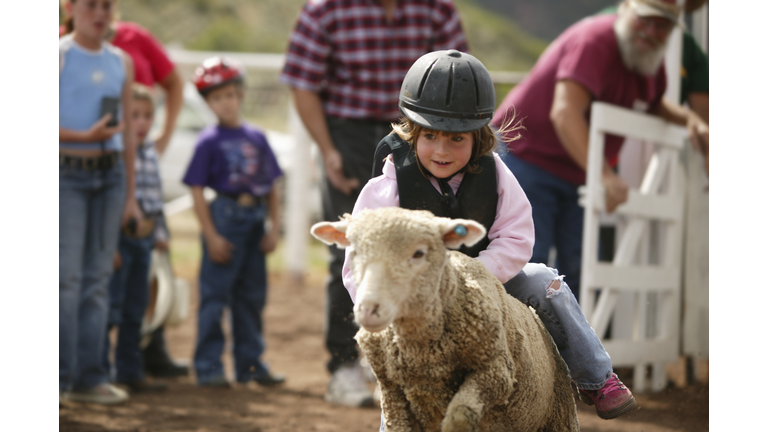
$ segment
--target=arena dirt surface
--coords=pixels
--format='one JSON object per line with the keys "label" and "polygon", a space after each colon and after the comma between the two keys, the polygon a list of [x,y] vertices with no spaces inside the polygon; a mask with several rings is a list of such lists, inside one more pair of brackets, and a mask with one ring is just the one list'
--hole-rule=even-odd
{"label": "arena dirt surface", "polygon": [[[323,397],[328,378],[324,365],[327,359],[322,340],[324,295],[323,274],[308,274],[302,285],[281,273],[272,273],[265,316],[267,348],[265,359],[274,371],[286,374],[288,379],[285,385],[277,388],[264,388],[257,385],[234,386],[230,389],[206,389],[196,387],[193,376],[167,380],[168,390],[160,394],[133,395],[127,403],[117,406],[105,406],[67,402],[59,407],[59,431],[70,432],[133,431],[140,432],[171,431],[210,432],[240,431],[271,432],[316,431],[369,432],[378,431],[380,409],[357,409],[334,406],[324,401]],[[648,432],[709,431],[709,386],[698,384],[680,388],[670,387],[661,393],[635,394],[640,408],[616,420],[606,421],[597,417],[593,408],[577,402],[582,431]],[[170,352],[175,358],[191,360],[197,321],[193,313],[181,326],[167,329],[166,334]],[[192,294],[191,311],[197,311],[195,268],[176,268],[177,275],[189,280]],[[232,380],[231,357],[226,353],[224,357],[228,375]]]}

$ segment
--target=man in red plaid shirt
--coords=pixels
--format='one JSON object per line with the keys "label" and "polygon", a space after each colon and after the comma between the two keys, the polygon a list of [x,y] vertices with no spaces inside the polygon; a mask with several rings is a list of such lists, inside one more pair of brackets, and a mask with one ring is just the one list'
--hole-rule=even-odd
{"label": "man in red plaid shirt", "polygon": [[[451,0],[309,0],[301,11],[291,36],[281,80],[291,87],[296,107],[304,125],[320,149],[323,157],[326,179],[323,185],[323,208],[325,220],[336,220],[345,213],[351,213],[361,187],[370,179],[375,148],[379,141],[391,131],[390,123],[399,119],[398,98],[403,78],[410,67],[420,56],[431,51],[449,49],[469,51],[459,16]],[[330,276],[327,285],[325,340],[331,358],[327,365],[331,377],[326,398],[331,403],[352,406],[372,405],[373,399],[360,365],[354,336],[357,330],[352,318],[353,303],[342,282],[341,272],[345,251],[331,246]]]}

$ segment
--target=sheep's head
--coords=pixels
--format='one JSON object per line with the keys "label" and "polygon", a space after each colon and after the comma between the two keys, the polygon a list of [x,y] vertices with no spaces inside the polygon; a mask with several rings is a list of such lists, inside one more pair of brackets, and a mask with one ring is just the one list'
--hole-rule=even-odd
{"label": "sheep's head", "polygon": [[462,244],[473,245],[485,235],[485,228],[476,221],[436,217],[428,211],[415,211],[394,207],[373,210],[365,210],[354,216],[347,214],[338,222],[322,222],[314,225],[310,231],[315,237],[329,245],[334,243],[341,247],[351,247],[350,255],[352,272],[357,286],[354,311],[356,321],[368,331],[375,332],[383,330],[400,315],[404,301],[413,296],[419,296],[423,302],[436,295],[441,272],[448,260],[447,249],[458,249]]}

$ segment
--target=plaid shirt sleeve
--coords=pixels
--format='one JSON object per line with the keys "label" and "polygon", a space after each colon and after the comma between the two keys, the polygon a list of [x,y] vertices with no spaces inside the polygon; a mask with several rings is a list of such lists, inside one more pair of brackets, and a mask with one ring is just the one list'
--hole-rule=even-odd
{"label": "plaid shirt sleeve", "polygon": [[327,33],[322,27],[323,17],[323,10],[312,2],[307,2],[302,9],[296,23],[289,40],[289,45],[286,56],[286,62],[282,71],[280,81],[294,88],[316,92],[320,90],[327,73],[331,46]]}
{"label": "plaid shirt sleeve", "polygon": [[448,0],[438,0],[436,6],[437,12],[433,16],[433,27],[435,31],[435,35],[433,51],[453,49],[464,52],[469,52],[468,44],[463,29],[460,17],[452,1]]}

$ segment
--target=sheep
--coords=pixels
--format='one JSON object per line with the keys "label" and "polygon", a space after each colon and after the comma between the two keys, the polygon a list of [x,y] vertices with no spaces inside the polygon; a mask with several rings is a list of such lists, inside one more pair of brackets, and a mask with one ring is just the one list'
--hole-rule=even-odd
{"label": "sheep", "polygon": [[485,236],[485,228],[476,221],[436,217],[430,212],[387,207],[374,210],[365,210],[354,216],[346,214],[337,222],[319,222],[312,227],[311,233],[326,244],[352,248],[349,257],[356,286],[354,317],[360,328],[355,338],[371,366],[380,386],[382,411],[388,431],[579,431],[578,420],[568,370],[549,334],[533,311],[505,292],[502,285],[480,262],[452,249],[474,244]]}

